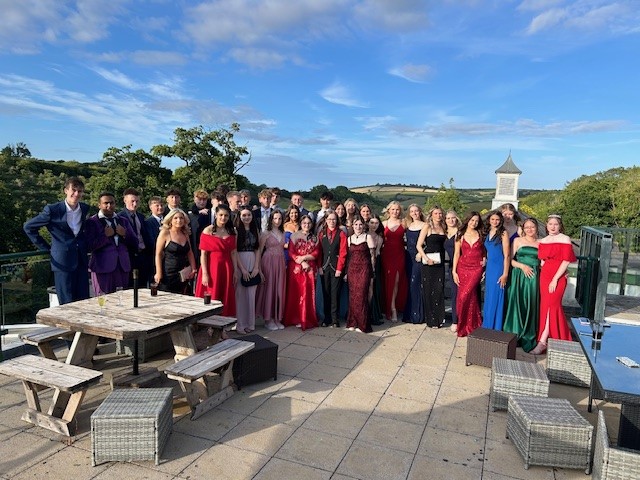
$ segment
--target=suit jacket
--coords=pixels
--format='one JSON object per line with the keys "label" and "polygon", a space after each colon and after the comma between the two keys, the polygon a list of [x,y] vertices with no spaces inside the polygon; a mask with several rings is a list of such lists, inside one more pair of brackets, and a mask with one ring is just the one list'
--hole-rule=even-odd
{"label": "suit jacket", "polygon": [[122,270],[126,272],[131,271],[131,265],[129,257],[129,249],[136,248],[138,243],[137,236],[127,218],[115,216],[117,222],[124,227],[126,231],[125,238],[120,237],[117,246],[115,242],[115,235],[111,237],[106,237],[105,232],[106,221],[95,215],[86,221],[85,228],[89,250],[92,254],[89,264],[89,268],[92,272],[99,273],[110,273],[116,270],[119,264]]}
{"label": "suit jacket", "polygon": [[147,232],[150,237],[152,244],[152,250],[154,256],[155,254],[155,248],[157,239],[159,235],[160,228],[160,224],[155,217],[151,215],[145,219],[145,224]]}
{"label": "suit jacket", "polygon": [[[89,210],[89,206],[82,202],[78,205],[81,210],[81,229],[76,237],[67,222],[67,214],[65,200],[57,203],[46,205],[41,213],[24,224],[23,228],[29,239],[39,250],[49,252],[51,256],[51,263],[52,271],[72,272],[82,268],[86,269],[88,260],[87,255],[87,242],[84,230],[85,220]],[[39,233],[40,227],[46,227],[51,235],[51,245]]]}
{"label": "suit jacket", "polygon": [[[146,220],[143,214],[137,211],[136,210],[135,214],[140,224],[142,237],[144,242],[146,251],[155,252],[155,242],[153,237],[146,224]],[[127,209],[123,209],[117,214],[119,218],[124,217],[126,218],[134,231],[135,235],[135,227],[132,223],[131,213]],[[132,253],[138,253],[138,246],[137,241],[132,250]]]}
{"label": "suit jacket", "polygon": [[202,232],[210,223],[210,213],[204,214],[194,213],[190,211],[188,215],[190,221],[191,237],[191,244],[194,249],[194,254],[196,257],[196,262],[199,263],[199,254],[198,256],[200,237]]}

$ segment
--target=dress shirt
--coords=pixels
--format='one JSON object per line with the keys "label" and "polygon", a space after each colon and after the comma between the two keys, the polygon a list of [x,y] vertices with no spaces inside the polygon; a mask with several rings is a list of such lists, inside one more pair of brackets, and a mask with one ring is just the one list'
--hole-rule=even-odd
{"label": "dress shirt", "polygon": [[[101,210],[98,213],[98,218],[100,219],[104,219],[109,227],[113,228],[115,232],[116,226],[117,226],[116,215],[114,215],[111,217],[106,217]],[[117,233],[114,233],[113,237],[116,246],[118,246],[119,240],[119,236]]]}
{"label": "dress shirt", "polygon": [[74,210],[70,206],[65,200],[67,224],[73,232],[76,237],[80,231],[82,223],[82,213],[79,203]]}

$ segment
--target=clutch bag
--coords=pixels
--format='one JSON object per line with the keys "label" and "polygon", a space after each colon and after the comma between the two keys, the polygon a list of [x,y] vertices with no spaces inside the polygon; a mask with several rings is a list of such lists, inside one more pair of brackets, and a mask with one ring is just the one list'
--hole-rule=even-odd
{"label": "clutch bag", "polygon": [[[441,257],[440,253],[436,252],[432,253],[427,253],[425,254],[427,258],[431,260],[435,264],[440,264],[441,262]],[[426,265],[428,264],[426,260],[424,258],[422,262],[422,263]]]}
{"label": "clutch bag", "polygon": [[189,278],[189,277],[192,272],[191,266],[189,265],[179,271],[179,274],[181,282],[186,282]]}
{"label": "clutch bag", "polygon": [[261,282],[261,278],[260,274],[258,274],[254,276],[249,278],[249,280],[245,280],[244,277],[241,277],[240,282],[242,286],[247,287],[256,286],[260,284]]}

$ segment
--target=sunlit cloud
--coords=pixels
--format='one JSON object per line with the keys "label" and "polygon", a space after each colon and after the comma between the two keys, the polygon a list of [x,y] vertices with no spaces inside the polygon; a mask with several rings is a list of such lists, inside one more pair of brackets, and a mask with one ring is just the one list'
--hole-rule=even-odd
{"label": "sunlit cloud", "polygon": [[389,74],[396,76],[415,83],[423,83],[433,74],[433,70],[430,66],[423,64],[419,65],[413,64],[407,64],[397,67],[395,67],[389,70]]}
{"label": "sunlit cloud", "polygon": [[350,107],[367,108],[366,104],[358,100],[349,89],[349,88],[339,82],[335,82],[321,91],[319,93],[322,98],[331,103]]}

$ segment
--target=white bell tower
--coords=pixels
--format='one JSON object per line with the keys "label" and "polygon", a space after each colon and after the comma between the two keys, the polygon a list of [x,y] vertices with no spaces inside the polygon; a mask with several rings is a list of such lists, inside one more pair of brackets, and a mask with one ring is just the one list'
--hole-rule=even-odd
{"label": "white bell tower", "polygon": [[514,163],[511,156],[511,151],[509,154],[505,162],[495,172],[497,177],[496,190],[496,194],[492,201],[492,211],[498,208],[505,203],[512,203],[518,210],[518,180],[522,172]]}

